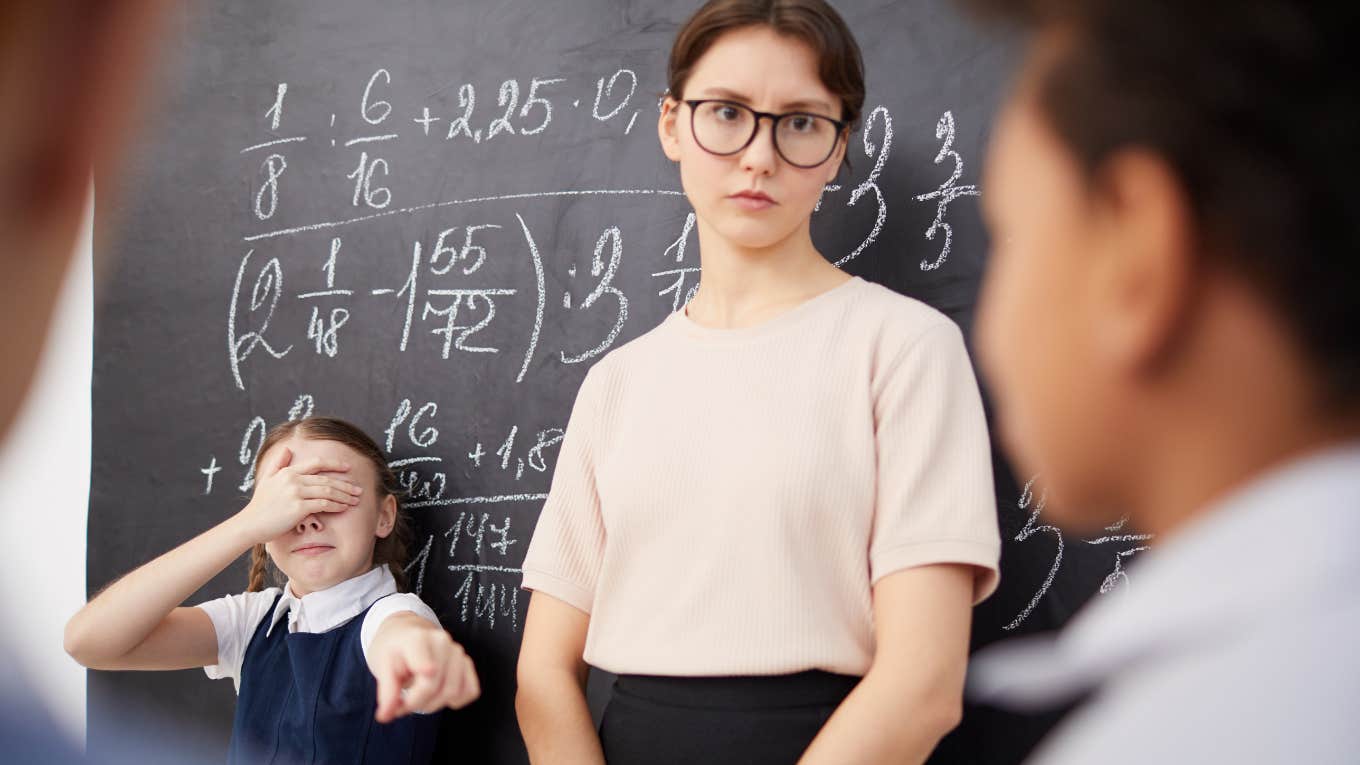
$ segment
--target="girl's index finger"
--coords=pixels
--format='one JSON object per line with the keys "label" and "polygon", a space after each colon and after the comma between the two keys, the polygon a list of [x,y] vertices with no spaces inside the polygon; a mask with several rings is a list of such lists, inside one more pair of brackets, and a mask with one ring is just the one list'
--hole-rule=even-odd
{"label": "girl's index finger", "polygon": [[386,723],[405,713],[403,702],[401,695],[402,685],[399,672],[394,668],[390,668],[377,674],[377,685],[378,701],[375,717],[379,722]]}

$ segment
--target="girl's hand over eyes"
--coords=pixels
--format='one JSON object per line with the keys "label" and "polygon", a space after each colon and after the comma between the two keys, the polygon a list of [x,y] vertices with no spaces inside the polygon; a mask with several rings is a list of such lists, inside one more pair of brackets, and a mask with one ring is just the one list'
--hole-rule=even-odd
{"label": "girl's hand over eyes", "polygon": [[284,445],[278,449],[278,453],[262,464],[250,502],[237,514],[236,519],[254,544],[267,542],[294,528],[309,515],[347,510],[357,505],[362,494],[362,487],[342,477],[325,474],[349,472],[351,466],[343,461],[314,458],[297,465],[292,465],[293,453]]}

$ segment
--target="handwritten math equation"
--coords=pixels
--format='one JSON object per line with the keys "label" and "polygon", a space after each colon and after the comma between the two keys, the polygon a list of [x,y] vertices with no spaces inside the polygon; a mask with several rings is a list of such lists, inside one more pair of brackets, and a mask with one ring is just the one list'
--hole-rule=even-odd
{"label": "handwritten math equation", "polygon": [[453,573],[457,586],[451,598],[459,624],[479,623],[494,631],[499,623],[513,633],[518,633],[521,568],[513,564],[512,549],[517,549],[522,560],[524,539],[512,525],[512,515],[462,509],[449,528],[442,533],[429,533],[423,546],[413,557],[406,569],[413,593],[422,594],[427,566],[440,551],[447,550],[447,570]]}
{"label": "handwritten math equation", "polygon": [[[579,82],[559,75],[505,79],[496,87],[470,82],[429,95],[434,102],[403,108],[394,104],[392,71],[379,67],[359,89],[343,124],[359,124],[358,134],[339,133],[336,111],[322,125],[290,107],[297,95],[286,82],[276,83],[256,123],[260,140],[242,148],[240,172],[252,178],[249,219],[260,227],[243,232],[226,320],[226,360],[235,387],[246,389],[243,367],[304,352],[334,358],[344,349],[347,327],[396,310],[402,324],[395,351],[406,354],[416,343],[412,333],[437,337],[435,344],[421,343],[420,353],[434,352],[441,361],[475,354],[517,356],[513,380],[523,382],[541,352],[554,355],[562,365],[586,362],[609,350],[625,329],[630,301],[617,281],[621,264],[649,246],[618,221],[602,221],[592,242],[539,244],[554,231],[535,231],[525,214],[535,200],[569,197],[603,199],[644,196],[684,206],[683,192],[673,188],[614,188],[487,189],[502,192],[451,199],[410,199],[386,154],[400,145],[460,145],[465,152],[492,143],[534,138],[523,149],[532,158],[542,136],[573,120],[596,125],[615,141],[630,135],[647,104],[639,105],[639,77],[625,67]],[[853,185],[827,185],[817,210],[837,201],[847,207],[870,205],[875,218],[856,246],[836,259],[839,266],[856,259],[881,237],[889,207],[880,181],[893,145],[893,118],[885,106],[871,108],[858,137],[859,149],[873,164],[866,177]],[[922,234],[928,241],[943,237],[937,256],[919,264],[926,271],[942,268],[950,253],[953,232],[946,219],[949,205],[960,197],[979,195],[976,185],[960,184],[965,164],[955,149],[955,116],[946,110],[934,130],[941,147],[933,162],[950,172],[935,189],[916,195],[912,203],[935,206],[934,221]],[[691,211],[670,246],[648,255],[657,294],[677,310],[696,290],[700,274],[697,252],[686,244],[694,235],[695,219]],[[373,252],[347,245],[347,233],[393,217],[419,215],[435,224],[431,237]],[[571,312],[600,312],[612,319],[601,336],[560,349],[538,347],[544,321],[570,322]],[[298,186],[294,150],[308,142],[329,147],[334,157],[310,152],[306,161],[323,163],[332,187]],[[327,220],[282,221],[281,200],[293,195],[336,213]],[[496,316],[508,310],[532,313],[534,320],[524,338],[496,337]],[[356,264],[391,263],[391,282],[358,284],[350,277]],[[277,327],[275,315],[283,301],[303,301],[310,311],[300,326]],[[522,283],[508,284],[487,265],[512,258]],[[461,155],[433,153],[431,162],[445,156],[453,172]],[[549,290],[549,284],[578,288]]]}
{"label": "handwritten math equation", "polygon": [[[1023,543],[1039,534],[1050,535],[1056,542],[1055,553],[1045,579],[1025,606],[1003,629],[1015,630],[1028,618],[1052,587],[1062,565],[1066,542],[1063,532],[1055,526],[1042,523],[1041,518],[1047,499],[1046,492],[1041,492],[1036,500],[1034,494],[1035,476],[1025,484],[1016,505],[1018,509],[1029,513],[1026,523],[1012,540]],[[1129,579],[1123,564],[1138,553],[1148,549],[1153,535],[1149,534],[1130,533],[1125,530],[1127,519],[1121,520],[1103,529],[1103,534],[1091,539],[1080,539],[1081,544],[1114,550],[1113,569],[1103,578],[1098,593],[1104,595],[1129,585]]]}

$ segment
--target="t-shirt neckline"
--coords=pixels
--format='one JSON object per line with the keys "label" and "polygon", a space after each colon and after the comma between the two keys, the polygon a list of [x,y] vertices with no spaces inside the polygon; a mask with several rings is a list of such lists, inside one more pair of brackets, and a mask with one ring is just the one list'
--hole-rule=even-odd
{"label": "t-shirt neckline", "polygon": [[699,340],[723,342],[744,341],[768,335],[798,322],[815,312],[823,305],[832,301],[838,296],[846,293],[865,281],[860,276],[853,276],[842,283],[809,298],[789,309],[761,323],[747,327],[735,328],[715,328],[702,326],[688,317],[684,305],[669,316],[669,321],[685,334]]}

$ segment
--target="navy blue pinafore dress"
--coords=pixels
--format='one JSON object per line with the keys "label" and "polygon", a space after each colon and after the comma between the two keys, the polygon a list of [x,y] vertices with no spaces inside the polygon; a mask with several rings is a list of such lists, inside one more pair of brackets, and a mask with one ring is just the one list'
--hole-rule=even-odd
{"label": "navy blue pinafore dress", "polygon": [[343,624],[323,633],[289,633],[284,620],[270,632],[273,608],[255,631],[245,653],[228,761],[234,765],[333,765],[427,765],[431,760],[441,714],[408,715],[385,725],[375,721],[377,684],[365,661],[360,640],[361,628],[368,609]]}

